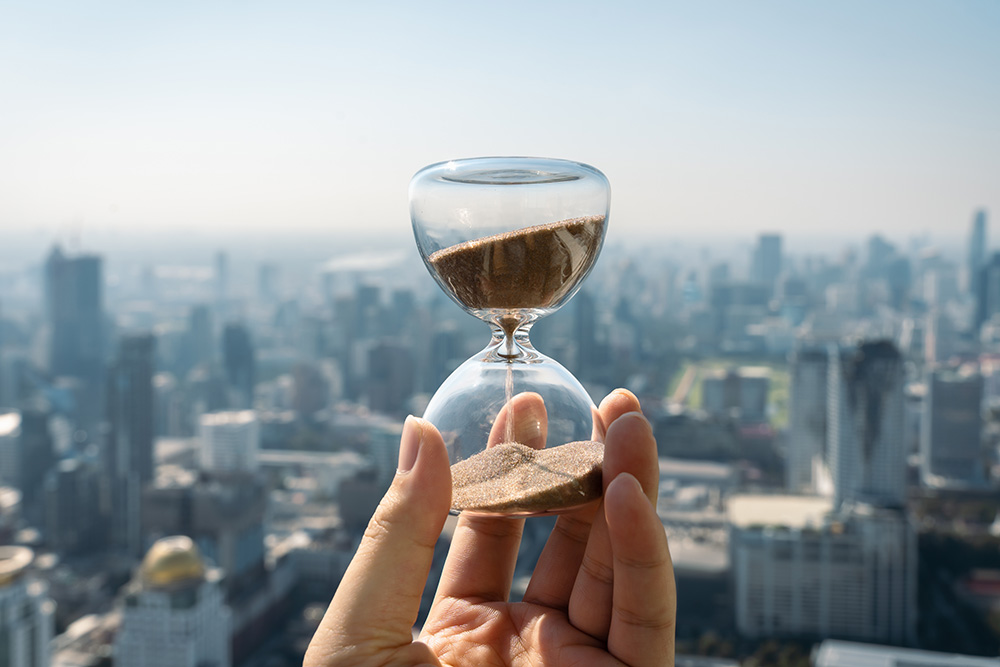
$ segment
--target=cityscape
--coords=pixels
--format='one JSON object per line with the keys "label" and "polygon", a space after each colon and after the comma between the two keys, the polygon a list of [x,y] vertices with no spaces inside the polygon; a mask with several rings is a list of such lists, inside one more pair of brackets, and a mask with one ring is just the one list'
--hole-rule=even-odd
{"label": "cityscape", "polygon": [[[401,233],[390,243],[340,242],[315,262],[315,249],[271,257],[239,246],[190,248],[183,258],[139,258],[67,238],[53,238],[44,251],[4,263],[0,272],[0,667],[193,666],[279,667],[298,664],[376,505],[393,477],[403,419],[422,410],[447,375],[489,342],[488,327],[464,312],[434,285],[411,242]],[[571,301],[532,329],[533,345],[571,370],[597,402],[617,386],[635,393],[654,428],[660,457],[659,514],[669,539],[678,588],[677,665],[695,667],[856,665],[879,658],[912,665],[994,665],[1000,644],[1000,254],[990,252],[988,210],[970,209],[950,247],[938,248],[919,235],[898,242],[877,233],[806,252],[790,250],[791,233],[760,232],[730,246],[626,243],[612,231],[595,269]],[[512,595],[521,596],[553,522],[528,519]],[[449,518],[425,592],[418,628],[429,607],[455,518]]]}

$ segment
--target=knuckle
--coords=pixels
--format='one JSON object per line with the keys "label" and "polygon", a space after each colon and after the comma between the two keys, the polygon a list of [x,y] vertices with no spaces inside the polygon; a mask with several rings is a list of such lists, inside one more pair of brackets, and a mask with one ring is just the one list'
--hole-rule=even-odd
{"label": "knuckle", "polygon": [[614,571],[612,566],[592,557],[585,555],[581,564],[581,572],[602,583],[609,585],[613,584],[614,580]]}

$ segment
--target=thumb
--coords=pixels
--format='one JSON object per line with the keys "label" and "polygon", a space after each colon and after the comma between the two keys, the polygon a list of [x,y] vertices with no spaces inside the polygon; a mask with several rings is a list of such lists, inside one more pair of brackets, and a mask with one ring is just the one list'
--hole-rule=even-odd
{"label": "thumb", "polygon": [[429,422],[411,416],[405,421],[400,445],[399,468],[390,488],[380,503],[321,623],[310,646],[310,652],[322,659],[311,661],[307,655],[306,665],[327,663],[331,657],[344,655],[343,651],[375,651],[401,647],[411,642],[412,632],[436,543],[448,514],[451,502],[451,482],[448,456],[441,435]]}

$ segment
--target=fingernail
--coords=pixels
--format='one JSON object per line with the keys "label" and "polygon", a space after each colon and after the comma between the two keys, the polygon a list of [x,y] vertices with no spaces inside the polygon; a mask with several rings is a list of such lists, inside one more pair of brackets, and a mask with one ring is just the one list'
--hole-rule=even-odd
{"label": "fingernail", "polygon": [[640,412],[630,412],[620,416],[618,421],[634,421],[638,423],[641,423],[648,432],[652,433],[652,426],[648,419]]}
{"label": "fingernail", "polygon": [[525,402],[515,408],[514,420],[515,424],[514,431],[516,440],[523,444],[533,443],[541,438],[545,433],[543,425],[547,419],[544,404],[531,402]]}
{"label": "fingernail", "polygon": [[404,423],[400,444],[397,468],[397,472],[405,473],[410,471],[413,467],[416,461],[422,438],[422,427],[419,420],[412,415],[407,417]]}

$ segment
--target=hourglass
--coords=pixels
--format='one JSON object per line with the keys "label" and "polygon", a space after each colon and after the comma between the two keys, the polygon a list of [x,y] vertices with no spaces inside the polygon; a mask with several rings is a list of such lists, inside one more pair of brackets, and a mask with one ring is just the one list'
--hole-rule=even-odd
{"label": "hourglass", "polygon": [[467,312],[489,324],[492,336],[488,345],[457,368],[432,396],[424,415],[444,436],[452,466],[452,510],[499,516],[527,516],[561,512],[594,500],[602,494],[603,428],[592,399],[577,379],[556,361],[535,350],[528,337],[534,322],[568,302],[592,268],[602,248],[609,213],[610,187],[604,174],[590,166],[564,160],[520,157],[491,157],[450,161],[424,167],[410,183],[410,212],[417,246],[430,273],[446,293]]}

